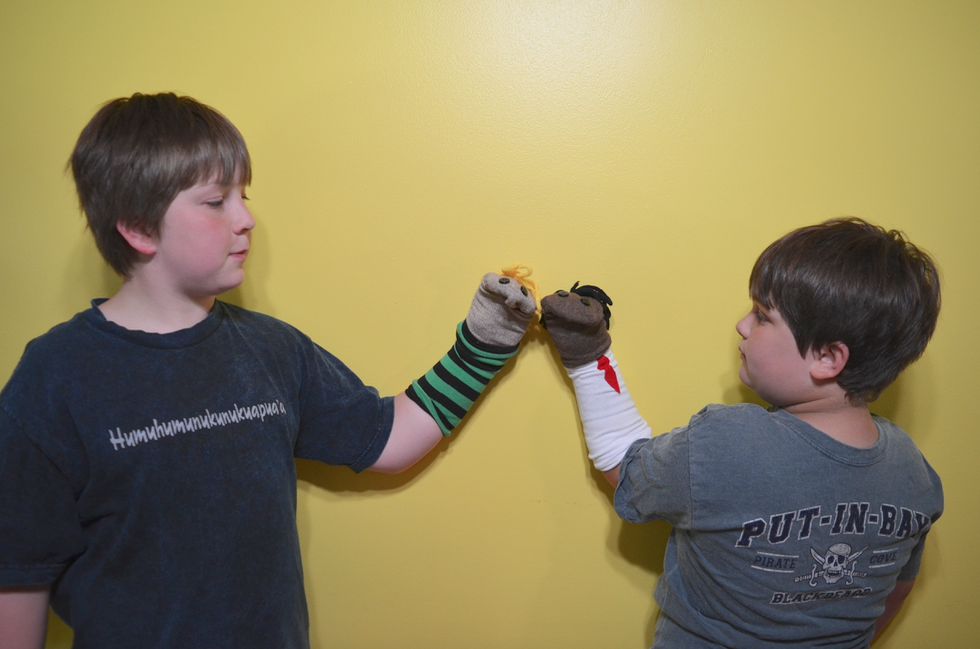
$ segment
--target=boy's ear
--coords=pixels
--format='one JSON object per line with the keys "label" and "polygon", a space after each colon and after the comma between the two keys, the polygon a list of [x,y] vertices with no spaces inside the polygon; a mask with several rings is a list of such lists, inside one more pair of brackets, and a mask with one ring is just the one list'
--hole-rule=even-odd
{"label": "boy's ear", "polygon": [[846,344],[838,341],[826,345],[821,349],[814,351],[814,361],[811,367],[810,374],[816,380],[828,380],[835,379],[843,370],[849,358],[849,350]]}
{"label": "boy's ear", "polygon": [[132,248],[138,252],[146,255],[150,255],[156,252],[157,246],[157,240],[142,229],[118,220],[116,223],[116,229]]}

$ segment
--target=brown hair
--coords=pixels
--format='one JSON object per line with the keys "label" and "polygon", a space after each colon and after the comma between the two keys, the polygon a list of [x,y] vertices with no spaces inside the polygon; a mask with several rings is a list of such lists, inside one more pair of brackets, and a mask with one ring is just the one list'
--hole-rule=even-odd
{"label": "brown hair", "polygon": [[236,181],[248,186],[251,179],[250,158],[243,138],[231,122],[217,111],[189,97],[168,93],[149,95],[137,93],[131,97],[115,99],[105,104],[83,129],[69,161],[81,205],[100,252],[113,269],[121,275],[128,276],[139,255],[116,230],[116,224],[121,222],[152,236],[159,235],[163,215],[178,193],[200,182],[213,178],[223,186]]}
{"label": "brown hair", "polygon": [[852,400],[873,401],[912,362],[922,354],[935,329],[941,302],[938,269],[929,255],[909,242],[901,232],[882,228],[857,218],[841,218],[793,231],[771,244],[757,260],[750,277],[750,296],[766,308],[776,307],[789,325],[802,355],[834,342],[843,342],[849,348],[849,359],[837,380]]}

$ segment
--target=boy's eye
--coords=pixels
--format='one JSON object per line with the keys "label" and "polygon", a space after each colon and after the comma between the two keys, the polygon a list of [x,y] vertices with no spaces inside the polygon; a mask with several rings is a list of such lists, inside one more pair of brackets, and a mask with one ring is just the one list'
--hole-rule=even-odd
{"label": "boy's eye", "polygon": [[250,200],[248,196],[244,193],[242,193],[241,198],[246,201]]}
{"label": "boy's eye", "polygon": [[768,322],[768,320],[764,314],[758,309],[756,309],[755,311],[754,309],[754,314],[758,322],[762,323],[767,322]]}
{"label": "boy's eye", "polygon": [[209,201],[205,204],[212,208],[217,208],[221,207],[224,201],[223,199],[214,201]]}

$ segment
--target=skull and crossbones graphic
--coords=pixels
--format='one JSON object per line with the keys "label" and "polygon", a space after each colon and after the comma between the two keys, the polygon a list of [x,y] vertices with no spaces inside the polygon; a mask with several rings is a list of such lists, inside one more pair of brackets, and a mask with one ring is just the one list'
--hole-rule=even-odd
{"label": "skull and crossbones graphic", "polygon": [[[810,574],[795,577],[796,582],[808,580],[811,587],[815,587],[819,577],[823,577],[826,583],[833,585],[843,578],[847,578],[846,585],[852,585],[855,576],[866,577],[867,573],[855,571],[857,559],[868,547],[852,553],[852,547],[846,543],[836,543],[830,547],[825,555],[821,555],[811,547],[810,551],[811,555],[817,563],[813,564]],[[822,569],[818,571],[818,565]]]}

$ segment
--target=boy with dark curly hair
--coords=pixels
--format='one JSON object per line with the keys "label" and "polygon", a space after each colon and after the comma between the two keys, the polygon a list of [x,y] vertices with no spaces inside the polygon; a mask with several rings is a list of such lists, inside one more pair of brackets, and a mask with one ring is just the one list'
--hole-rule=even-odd
{"label": "boy with dark curly hair", "polygon": [[741,380],[771,405],[708,405],[685,425],[655,438],[635,407],[610,348],[607,296],[593,286],[561,291],[542,299],[543,319],[574,386],[590,458],[616,488],[613,505],[621,518],[635,524],[660,519],[673,525],[655,595],[660,610],[654,648],[865,647],[898,611],[917,575],[927,532],[944,510],[941,481],[904,430],[869,411],[869,404],[924,350],[936,326],[940,305],[939,277],[934,261],[899,234],[851,217],[795,230],[769,246],[757,261],[750,277],[751,311],[738,322]]}

